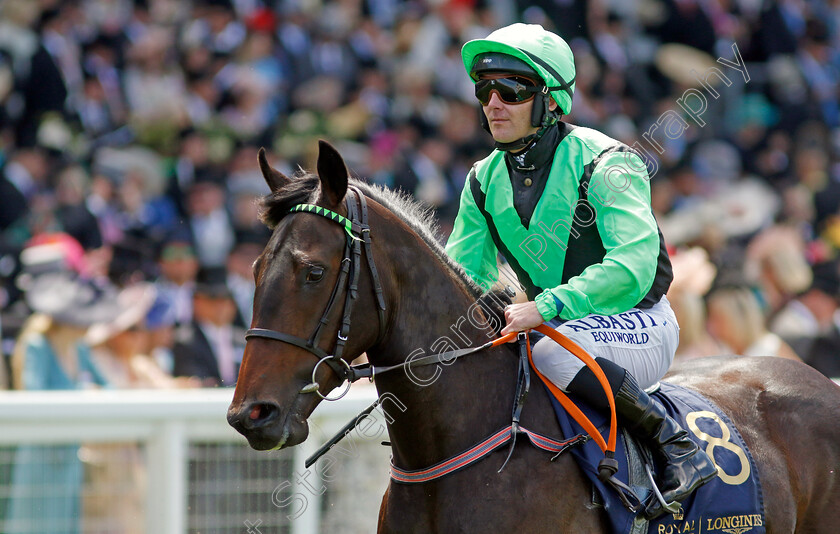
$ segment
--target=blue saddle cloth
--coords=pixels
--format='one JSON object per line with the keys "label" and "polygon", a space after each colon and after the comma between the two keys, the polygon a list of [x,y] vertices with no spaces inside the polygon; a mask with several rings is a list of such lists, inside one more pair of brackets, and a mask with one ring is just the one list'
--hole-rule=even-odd
{"label": "blue saddle cloth", "polygon": [[[589,440],[583,445],[570,450],[600,495],[616,534],[717,534],[765,534],[763,498],[757,471],[749,451],[740,434],[729,419],[718,407],[694,391],[668,383],[662,383],[660,389],[653,395],[688,432],[692,439],[712,457],[719,469],[719,475],[682,502],[683,513],[679,518],[674,514],[666,514],[652,521],[645,520],[642,514],[635,515],[622,505],[615,490],[598,480],[597,467],[604,454],[593,440]],[[643,500],[650,494],[649,484],[638,464],[630,464],[623,431],[618,433],[616,457],[619,463],[618,479],[630,485]],[[568,437],[585,432],[550,394],[563,434]],[[609,428],[609,418],[573,399],[606,438]]]}

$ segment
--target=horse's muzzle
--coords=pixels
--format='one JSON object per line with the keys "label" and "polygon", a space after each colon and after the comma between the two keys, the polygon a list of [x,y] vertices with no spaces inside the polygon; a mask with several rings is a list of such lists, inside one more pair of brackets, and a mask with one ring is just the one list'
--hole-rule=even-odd
{"label": "horse's muzzle", "polygon": [[228,411],[227,418],[229,424],[240,433],[247,438],[250,446],[257,450],[278,449],[295,445],[305,440],[308,434],[308,426],[304,419],[292,412],[288,413],[286,417],[281,417],[282,413],[281,408],[273,402],[263,402],[261,403],[253,403],[246,407],[235,408],[231,406]]}

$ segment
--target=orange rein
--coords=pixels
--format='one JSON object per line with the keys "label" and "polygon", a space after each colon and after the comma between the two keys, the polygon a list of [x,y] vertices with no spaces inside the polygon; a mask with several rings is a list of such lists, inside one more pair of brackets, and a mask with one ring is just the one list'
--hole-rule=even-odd
{"label": "orange rein", "polygon": [[[532,368],[542,381],[564,408],[583,428],[595,441],[604,453],[611,457],[615,454],[617,434],[617,421],[614,397],[607,378],[598,364],[587,352],[569,338],[545,324],[541,324],[533,329],[547,336],[570,352],[592,370],[605,392],[610,408],[610,428],[608,440],[604,440],[603,436],[585,414],[568,398],[566,394],[545,377],[534,365],[531,353],[530,342],[527,346],[527,354]],[[513,340],[517,337],[517,332],[512,332],[493,341],[491,345],[495,347]]]}

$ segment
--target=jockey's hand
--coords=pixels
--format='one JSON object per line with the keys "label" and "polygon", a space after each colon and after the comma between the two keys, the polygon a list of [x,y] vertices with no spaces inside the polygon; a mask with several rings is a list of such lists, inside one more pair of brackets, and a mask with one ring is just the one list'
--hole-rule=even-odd
{"label": "jockey's hand", "polygon": [[482,309],[488,319],[488,323],[493,329],[497,335],[505,325],[506,321],[504,315],[505,308],[512,304],[512,295],[505,290],[493,290],[482,295],[477,301],[478,306]]}
{"label": "jockey's hand", "polygon": [[512,332],[522,331],[533,328],[545,322],[534,301],[529,301],[524,303],[519,303],[510,305],[505,308],[505,318],[507,325],[501,330],[501,336]]}

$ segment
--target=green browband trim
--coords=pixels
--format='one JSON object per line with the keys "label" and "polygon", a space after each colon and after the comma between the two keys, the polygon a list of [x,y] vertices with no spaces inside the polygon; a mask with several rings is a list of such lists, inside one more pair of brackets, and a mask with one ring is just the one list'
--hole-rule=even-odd
{"label": "green browband trim", "polygon": [[307,212],[322,216],[335,222],[343,226],[349,236],[354,239],[360,239],[355,235],[352,222],[345,217],[328,209],[316,205],[308,204],[298,204],[289,209],[289,213],[298,212]]}

